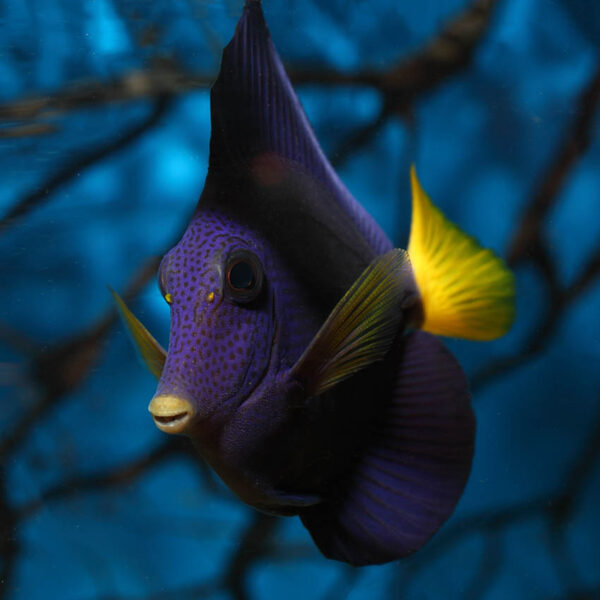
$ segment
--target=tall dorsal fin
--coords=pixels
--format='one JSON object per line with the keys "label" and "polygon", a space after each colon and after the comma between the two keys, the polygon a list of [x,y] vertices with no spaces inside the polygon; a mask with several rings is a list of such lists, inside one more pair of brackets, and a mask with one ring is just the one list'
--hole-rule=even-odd
{"label": "tall dorsal fin", "polygon": [[[277,179],[278,170],[292,168],[315,180],[327,192],[313,201],[320,203],[335,202],[349,217],[376,255],[390,250],[392,245],[373,220],[356,201],[340,180],[322,151],[274,47],[264,19],[261,3],[255,0],[247,0],[232,40],[224,50],[219,75],[211,91],[211,119],[212,129],[210,147],[209,174],[231,176],[252,176],[268,181],[270,177]],[[327,208],[320,205],[315,211]]]}

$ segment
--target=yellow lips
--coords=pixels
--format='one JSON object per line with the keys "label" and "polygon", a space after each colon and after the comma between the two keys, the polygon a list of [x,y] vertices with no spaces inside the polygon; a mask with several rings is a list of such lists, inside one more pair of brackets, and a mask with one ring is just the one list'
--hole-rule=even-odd
{"label": "yellow lips", "polygon": [[172,434],[182,433],[188,426],[194,413],[192,405],[187,401],[179,397],[171,395],[161,395],[153,398],[148,407],[149,412],[152,414],[155,424],[161,431]]}

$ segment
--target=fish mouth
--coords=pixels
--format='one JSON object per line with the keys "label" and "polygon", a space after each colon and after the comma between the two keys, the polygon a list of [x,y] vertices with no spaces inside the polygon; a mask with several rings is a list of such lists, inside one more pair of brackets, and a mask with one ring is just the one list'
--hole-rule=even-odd
{"label": "fish mouth", "polygon": [[186,400],[177,396],[169,395],[160,395],[153,398],[148,407],[149,412],[151,413],[155,424],[157,428],[166,433],[173,434],[183,433],[187,428],[191,421],[195,411],[190,403]]}

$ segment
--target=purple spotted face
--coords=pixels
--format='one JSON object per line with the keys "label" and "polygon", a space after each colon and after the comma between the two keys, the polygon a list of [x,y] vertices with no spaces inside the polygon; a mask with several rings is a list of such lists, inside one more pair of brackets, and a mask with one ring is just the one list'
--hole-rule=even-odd
{"label": "purple spotted face", "polygon": [[246,228],[215,212],[205,210],[196,214],[181,241],[164,258],[159,269],[159,282],[162,294],[171,307],[171,327],[168,353],[156,394],[149,407],[157,426],[164,431],[171,433],[189,432],[191,426],[225,418],[251,394],[264,378],[268,368],[273,340],[272,294],[269,286],[267,257],[259,239]]}

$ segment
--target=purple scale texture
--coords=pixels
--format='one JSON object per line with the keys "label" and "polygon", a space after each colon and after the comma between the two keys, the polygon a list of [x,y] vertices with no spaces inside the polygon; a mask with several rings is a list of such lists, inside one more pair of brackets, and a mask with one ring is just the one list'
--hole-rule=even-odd
{"label": "purple scale texture", "polygon": [[167,359],[158,390],[160,394],[174,394],[194,399],[198,410],[210,411],[213,407],[236,398],[241,390],[254,387],[267,365],[271,343],[269,323],[269,304],[262,310],[249,310],[224,298],[222,273],[227,255],[237,248],[246,247],[247,233],[231,221],[226,221],[216,213],[203,213],[194,219],[182,239],[165,257],[161,265],[161,279],[167,292],[172,295],[171,314],[171,333]]}

